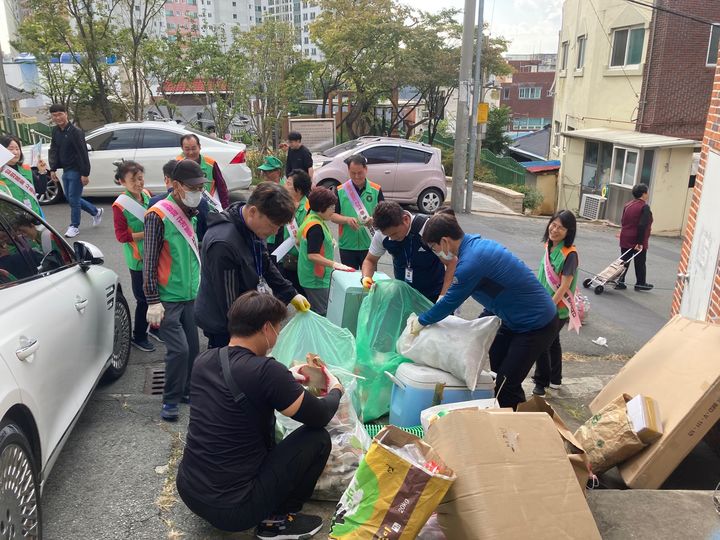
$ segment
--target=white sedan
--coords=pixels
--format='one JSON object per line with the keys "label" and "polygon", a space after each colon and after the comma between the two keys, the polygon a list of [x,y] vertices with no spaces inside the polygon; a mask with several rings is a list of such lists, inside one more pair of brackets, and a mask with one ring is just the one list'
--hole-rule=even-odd
{"label": "white sedan", "polygon": [[41,490],[60,451],[100,379],[112,382],[124,373],[129,359],[131,330],[130,313],[115,272],[103,266],[102,254],[96,247],[84,242],[75,242],[73,248],[43,220],[12,199],[0,193],[0,344],[0,538],[42,538]]}
{"label": "white sedan", "polygon": [[[244,144],[225,141],[172,122],[146,121],[142,122],[125,122],[108,124],[85,134],[91,166],[90,182],[83,190],[83,196],[113,196],[122,193],[122,188],[115,183],[114,178],[116,163],[122,160],[135,160],[145,167],[145,187],[153,193],[160,193],[166,191],[161,167],[166,163],[181,154],[180,137],[186,134],[194,133],[200,140],[202,153],[217,161],[230,192],[249,188],[252,180],[251,172],[246,163],[246,148]],[[58,201],[61,195],[61,186],[49,182],[47,192],[39,197],[41,204],[51,204]],[[49,143],[42,146],[42,157],[47,161]],[[23,147],[23,152],[28,161],[31,151],[31,146]]]}

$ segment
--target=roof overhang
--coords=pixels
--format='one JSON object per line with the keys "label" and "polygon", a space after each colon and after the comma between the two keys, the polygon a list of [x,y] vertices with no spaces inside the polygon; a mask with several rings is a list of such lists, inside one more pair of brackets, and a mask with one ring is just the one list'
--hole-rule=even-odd
{"label": "roof overhang", "polygon": [[700,146],[702,142],[689,139],[684,139],[647,133],[625,130],[615,130],[604,128],[590,128],[570,131],[562,131],[562,135],[569,138],[588,139],[611,143],[616,145],[637,148],[682,147],[691,147]]}

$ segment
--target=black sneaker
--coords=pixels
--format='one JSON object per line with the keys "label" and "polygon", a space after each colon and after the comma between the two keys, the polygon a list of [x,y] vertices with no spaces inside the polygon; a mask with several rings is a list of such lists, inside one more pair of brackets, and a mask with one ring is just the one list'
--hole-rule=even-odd
{"label": "black sneaker", "polygon": [[644,284],[636,284],[634,288],[636,292],[637,291],[649,291],[653,289],[655,285],[646,283]]}
{"label": "black sneaker", "polygon": [[534,395],[541,396],[541,397],[546,395],[546,390],[544,386],[540,384],[535,384],[535,385],[532,392]]}
{"label": "black sneaker", "polygon": [[322,519],[318,516],[302,514],[288,514],[286,518],[278,521],[268,520],[262,522],[256,529],[256,537],[262,539],[285,540],[302,540],[309,539],[321,530],[323,524]]}
{"label": "black sneaker", "polygon": [[160,336],[159,329],[155,328],[150,328],[148,332],[148,336],[153,339],[160,343],[164,343]]}
{"label": "black sneaker", "polygon": [[131,345],[136,348],[142,351],[147,352],[152,352],[156,350],[154,346],[151,344],[147,338],[140,340],[135,339],[131,341]]}
{"label": "black sneaker", "polygon": [[614,288],[616,290],[626,290],[627,288],[626,284],[624,282],[620,282],[616,284]]}

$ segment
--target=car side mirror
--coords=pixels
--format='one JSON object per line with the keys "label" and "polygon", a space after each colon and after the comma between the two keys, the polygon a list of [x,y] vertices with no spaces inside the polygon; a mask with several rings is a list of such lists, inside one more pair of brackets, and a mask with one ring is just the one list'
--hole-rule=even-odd
{"label": "car side mirror", "polygon": [[78,260],[83,271],[87,271],[91,265],[98,265],[104,263],[104,258],[102,252],[95,246],[87,242],[80,241],[76,241],[73,246],[76,257]]}
{"label": "car side mirror", "polygon": [[93,151],[93,149],[91,145],[87,143],[86,142],[86,147],[89,152]]}

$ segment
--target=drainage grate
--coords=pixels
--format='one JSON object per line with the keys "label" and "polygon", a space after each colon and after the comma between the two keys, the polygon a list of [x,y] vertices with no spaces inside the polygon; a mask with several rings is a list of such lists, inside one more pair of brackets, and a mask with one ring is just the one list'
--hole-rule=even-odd
{"label": "drainage grate", "polygon": [[150,395],[162,395],[164,389],[165,375],[165,368],[160,368],[146,367],[145,372],[145,376],[144,393]]}

